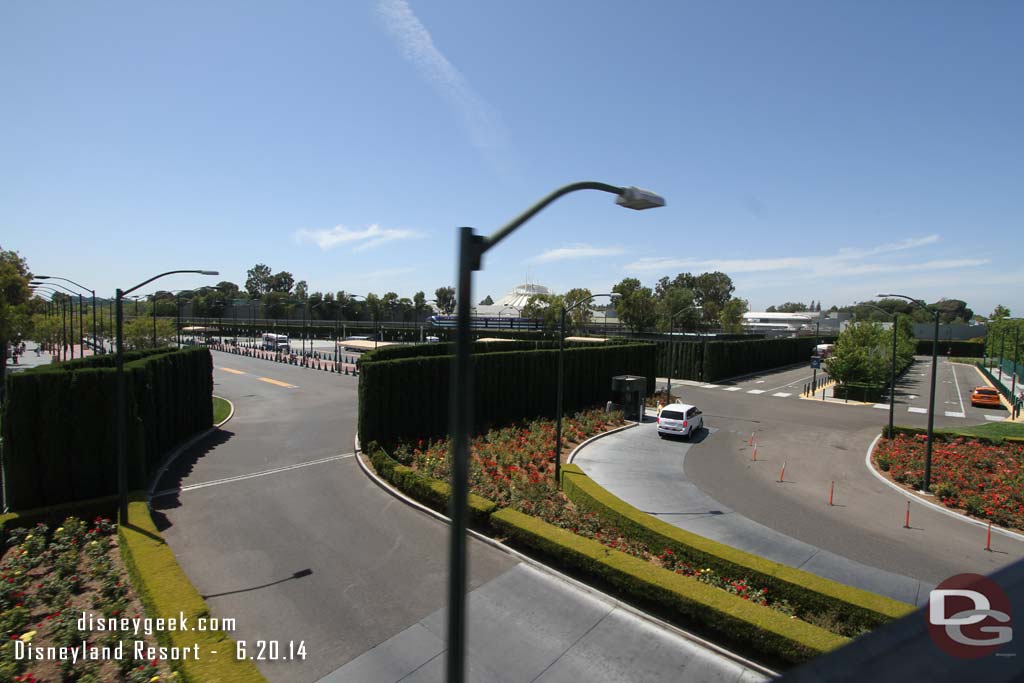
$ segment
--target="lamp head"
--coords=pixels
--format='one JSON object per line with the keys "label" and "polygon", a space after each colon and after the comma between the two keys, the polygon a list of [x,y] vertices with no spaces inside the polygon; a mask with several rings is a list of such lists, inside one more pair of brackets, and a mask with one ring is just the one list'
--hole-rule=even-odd
{"label": "lamp head", "polygon": [[643,210],[662,207],[666,205],[665,199],[661,196],[651,191],[631,186],[623,188],[616,201],[617,205],[636,210]]}
{"label": "lamp head", "polygon": [[204,275],[216,276],[219,275],[219,271],[209,270],[202,270],[198,273]]}

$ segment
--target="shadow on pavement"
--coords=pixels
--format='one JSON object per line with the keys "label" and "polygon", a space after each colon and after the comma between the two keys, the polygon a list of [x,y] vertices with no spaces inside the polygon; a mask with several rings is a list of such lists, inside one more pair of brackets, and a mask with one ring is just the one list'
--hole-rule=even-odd
{"label": "shadow on pavement", "polygon": [[[222,429],[216,429],[210,436],[181,455],[175,460],[157,483],[156,492],[180,489],[183,482],[193,470],[196,463],[215,448],[225,443],[235,435],[233,431]],[[154,495],[151,501],[151,508],[152,518],[158,530],[162,532],[171,526],[169,519],[161,511],[180,507],[180,491],[161,495]]]}
{"label": "shadow on pavement", "polygon": [[271,582],[251,587],[203,595],[201,596],[204,600],[217,597],[253,591],[272,586],[282,583],[307,577],[313,574],[312,569],[308,568],[294,572],[290,576]]}

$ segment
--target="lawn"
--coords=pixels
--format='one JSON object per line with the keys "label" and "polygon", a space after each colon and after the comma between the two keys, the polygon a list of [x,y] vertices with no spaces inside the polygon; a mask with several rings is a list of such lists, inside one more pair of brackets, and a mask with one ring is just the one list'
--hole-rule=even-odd
{"label": "lawn", "polygon": [[1009,437],[1020,438],[1024,438],[1024,423],[1000,422],[994,422],[981,425],[972,426],[953,430],[941,430],[945,433],[948,433],[965,436],[985,437],[991,439],[1003,439]]}
{"label": "lawn", "polygon": [[231,411],[231,406],[229,402],[224,399],[217,397],[213,397],[213,420],[214,424],[218,424],[227,418]]}

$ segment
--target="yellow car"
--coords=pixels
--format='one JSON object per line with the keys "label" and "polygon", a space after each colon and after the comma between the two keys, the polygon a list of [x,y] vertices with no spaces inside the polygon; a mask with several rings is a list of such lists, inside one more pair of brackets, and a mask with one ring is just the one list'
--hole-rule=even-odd
{"label": "yellow car", "polygon": [[994,388],[986,386],[977,387],[972,391],[971,398],[971,405],[982,407],[993,407],[997,408],[1001,407],[999,392]]}

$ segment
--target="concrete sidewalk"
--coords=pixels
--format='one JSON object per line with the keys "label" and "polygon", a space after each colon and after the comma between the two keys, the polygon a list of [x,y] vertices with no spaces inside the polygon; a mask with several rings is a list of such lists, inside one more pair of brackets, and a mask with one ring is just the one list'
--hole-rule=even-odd
{"label": "concrete sidewalk", "polygon": [[916,579],[866,565],[783,534],[735,512],[704,493],[685,476],[684,465],[687,454],[694,446],[715,432],[706,430],[695,436],[692,442],[663,441],[658,437],[655,425],[649,422],[635,428],[623,431],[592,442],[576,453],[573,462],[600,485],[631,505],[672,525],[753,554],[836,581],[916,605],[925,604],[931,585]]}

